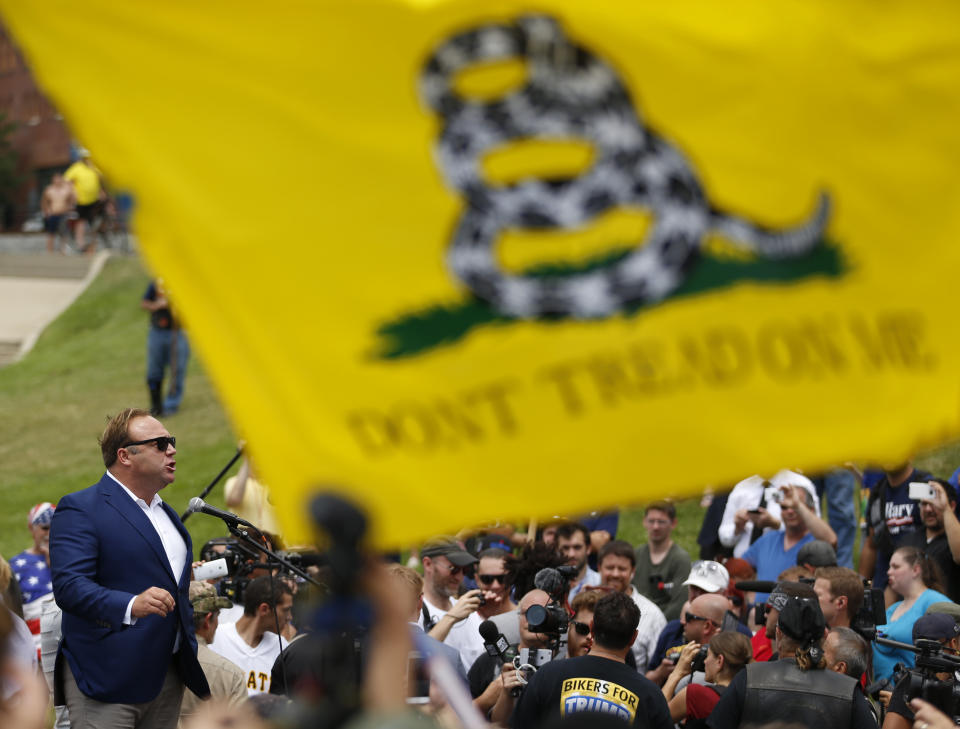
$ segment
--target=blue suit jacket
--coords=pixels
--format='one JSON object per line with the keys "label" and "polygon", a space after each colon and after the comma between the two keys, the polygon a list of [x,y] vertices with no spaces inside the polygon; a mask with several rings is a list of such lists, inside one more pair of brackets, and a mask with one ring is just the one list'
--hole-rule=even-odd
{"label": "blue suit jacket", "polygon": [[[54,598],[63,611],[61,649],[82,692],[93,699],[113,703],[139,703],[151,701],[159,694],[170,663],[177,632],[182,636],[176,664],[185,685],[200,697],[209,696],[209,688],[197,658],[197,647],[188,592],[191,569],[192,542],[179,517],[166,503],[162,505],[186,543],[187,557],[182,574],[174,576],[157,532],[144,512],[106,473],[96,485],[63,497],[57,505],[50,532],[50,553]],[[153,585],[167,590],[175,599],[177,608],[165,617],[151,615],[137,619],[135,626],[122,624],[129,600]]]}

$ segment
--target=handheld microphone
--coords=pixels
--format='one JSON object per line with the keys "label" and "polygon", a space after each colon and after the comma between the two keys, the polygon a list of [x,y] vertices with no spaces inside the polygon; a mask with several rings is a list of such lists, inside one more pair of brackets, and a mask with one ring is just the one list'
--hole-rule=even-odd
{"label": "handheld microphone", "polygon": [[505,660],[505,655],[509,645],[504,635],[499,630],[495,623],[489,619],[482,622],[479,627],[479,631],[484,640],[484,646],[488,654],[492,657],[499,657],[501,660]]}
{"label": "handheld microphone", "polygon": [[200,497],[192,497],[189,503],[187,514],[192,513],[201,512],[221,519],[231,525],[243,525],[256,530],[257,529],[254,525],[232,513],[212,506],[203,501]]}
{"label": "handheld microphone", "polygon": [[[480,636],[484,639],[484,646],[488,654],[492,657],[499,657],[504,663],[508,662],[507,653],[509,645],[505,637],[499,630],[496,624],[492,620],[486,619],[479,627]],[[521,687],[518,686],[511,689],[511,696],[515,697],[520,695]]]}

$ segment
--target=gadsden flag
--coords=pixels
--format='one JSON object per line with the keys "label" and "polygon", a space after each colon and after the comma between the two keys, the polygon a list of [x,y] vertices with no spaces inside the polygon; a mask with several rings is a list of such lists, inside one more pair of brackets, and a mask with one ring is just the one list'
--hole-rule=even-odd
{"label": "gadsden flag", "polygon": [[399,544],[485,518],[569,512],[697,490],[787,466],[813,470],[847,460],[893,462],[960,432],[956,279],[960,266],[960,7],[951,2],[695,2],[371,0],[122,3],[0,0],[4,20],[74,132],[113,181],[136,191],[142,254],[173,290],[194,340],[295,539],[309,532],[303,501],[318,485],[334,484],[370,510],[379,544]]}

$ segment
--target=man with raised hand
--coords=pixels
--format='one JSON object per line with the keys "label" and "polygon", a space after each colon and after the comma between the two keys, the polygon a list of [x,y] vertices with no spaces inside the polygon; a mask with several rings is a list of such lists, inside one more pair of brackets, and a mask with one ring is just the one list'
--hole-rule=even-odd
{"label": "man with raised hand", "polygon": [[159,497],[159,491],[174,481],[176,472],[176,440],[161,423],[142,409],[125,409],[110,420],[99,442],[106,472],[97,484],[61,498],[51,523],[50,551],[54,596],[63,611],[59,672],[73,729],[117,728],[122,729],[175,727],[185,686],[203,699],[211,692],[198,660],[192,612],[188,596],[192,547],[191,538],[174,510]]}
{"label": "man with raised hand", "polygon": [[420,625],[432,637],[453,647],[459,652],[464,670],[468,670],[484,650],[484,642],[478,630],[482,620],[476,613],[481,603],[482,591],[478,589],[468,591],[456,599],[464,577],[464,568],[477,562],[477,558],[469,553],[452,537],[441,536],[429,540],[420,550],[424,574],[422,615]]}

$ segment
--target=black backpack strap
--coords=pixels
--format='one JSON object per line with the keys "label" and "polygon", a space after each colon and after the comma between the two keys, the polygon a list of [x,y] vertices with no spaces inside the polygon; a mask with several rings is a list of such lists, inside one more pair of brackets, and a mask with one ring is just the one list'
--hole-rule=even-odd
{"label": "black backpack strap", "polygon": [[422,609],[423,624],[424,632],[429,633],[437,624],[438,620],[432,617],[425,602],[423,601],[421,611]]}

